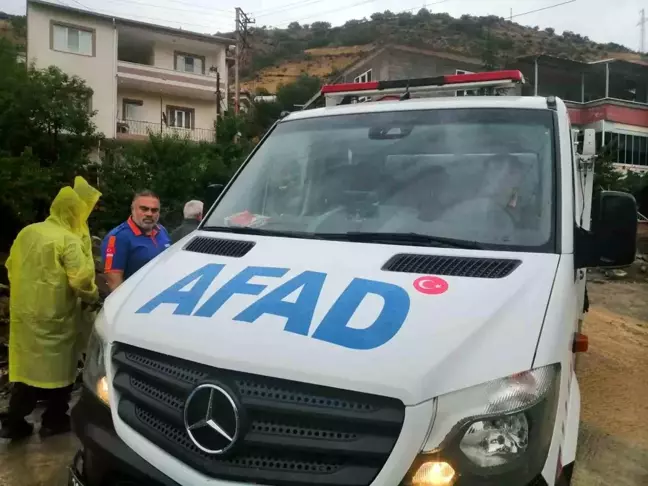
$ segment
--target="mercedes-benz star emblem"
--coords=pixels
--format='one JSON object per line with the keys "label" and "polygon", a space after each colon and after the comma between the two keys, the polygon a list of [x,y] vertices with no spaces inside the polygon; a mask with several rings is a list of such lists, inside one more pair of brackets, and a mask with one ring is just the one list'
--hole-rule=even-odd
{"label": "mercedes-benz star emblem", "polygon": [[184,425],[191,440],[203,452],[216,455],[225,453],[237,442],[240,430],[240,420],[238,407],[230,393],[218,385],[210,384],[202,384],[195,388],[187,398],[184,409]]}

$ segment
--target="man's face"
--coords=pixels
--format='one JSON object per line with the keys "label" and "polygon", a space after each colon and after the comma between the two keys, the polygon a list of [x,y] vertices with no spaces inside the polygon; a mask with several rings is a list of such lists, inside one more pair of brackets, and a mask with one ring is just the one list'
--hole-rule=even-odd
{"label": "man's face", "polygon": [[132,219],[139,227],[146,231],[151,231],[158,222],[160,214],[160,202],[157,198],[146,196],[135,198],[132,205]]}

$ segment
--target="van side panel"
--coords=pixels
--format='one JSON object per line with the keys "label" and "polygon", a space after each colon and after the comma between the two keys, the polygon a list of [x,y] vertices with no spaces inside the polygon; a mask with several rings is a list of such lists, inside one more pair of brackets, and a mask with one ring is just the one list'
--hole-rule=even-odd
{"label": "van side panel", "polygon": [[579,317],[582,309],[578,308],[577,292],[579,291],[577,274],[574,270],[573,255],[567,254],[561,256],[541,335],[539,340],[533,367],[540,367],[559,362],[561,366],[561,374],[560,393],[552,443],[543,474],[550,485],[555,481],[559,454],[563,455],[566,460],[573,460],[575,453],[575,437],[578,432],[579,396],[574,397],[578,392],[578,386],[575,380],[574,367],[574,355],[572,351],[573,337],[577,329]]}

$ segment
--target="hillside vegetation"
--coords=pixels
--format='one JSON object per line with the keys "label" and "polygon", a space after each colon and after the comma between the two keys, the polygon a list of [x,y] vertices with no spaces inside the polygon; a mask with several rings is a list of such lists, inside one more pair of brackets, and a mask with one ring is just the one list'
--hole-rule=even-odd
{"label": "hillside vegetation", "polygon": [[[638,60],[640,56],[624,46],[613,43],[602,44],[591,41],[588,37],[569,31],[558,34],[551,28],[542,30],[537,27],[527,27],[496,16],[478,17],[466,15],[456,18],[444,13],[433,14],[424,8],[415,13],[410,12],[394,13],[388,11],[373,14],[369,19],[351,20],[338,27],[332,27],[328,22],[315,22],[309,25],[304,25],[294,22],[285,29],[268,28],[264,27],[251,29],[250,46],[244,66],[244,77],[252,82],[247,86],[258,86],[273,91],[268,86],[278,83],[282,77],[289,81],[303,72],[310,72],[322,76],[340,70],[344,60],[334,50],[347,46],[354,46],[356,54],[349,64],[359,57],[366,46],[392,43],[454,53],[483,60],[486,66],[499,66],[514,58],[531,54],[544,54],[584,61],[596,60],[621,54]],[[333,49],[328,55],[323,55],[322,49]]]}
{"label": "hillside vegetation", "polygon": [[[467,15],[457,18],[445,13],[432,13],[425,9],[415,12],[390,12],[374,13],[369,19],[349,20],[343,26],[332,27],[327,21],[301,25],[295,21],[283,29],[260,27],[250,29],[249,47],[243,60],[243,88],[252,91],[266,91],[275,92],[278,86],[295,80],[303,73],[325,78],[351,64],[373,47],[389,43],[419,47],[435,51],[449,52],[479,59],[488,67],[497,67],[516,57],[533,54],[544,54],[584,61],[596,60],[608,57],[622,56],[627,60],[639,60],[640,56],[624,46],[614,43],[600,44],[569,30],[559,34],[551,28],[528,27],[496,16],[478,17]],[[0,35],[22,45],[25,41],[25,17],[7,15],[0,12]]]}

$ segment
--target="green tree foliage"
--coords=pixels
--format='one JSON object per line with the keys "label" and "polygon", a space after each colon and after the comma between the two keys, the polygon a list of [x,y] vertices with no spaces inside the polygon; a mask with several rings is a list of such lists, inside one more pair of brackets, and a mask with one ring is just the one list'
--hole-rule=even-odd
{"label": "green tree foliage", "polygon": [[[265,66],[277,65],[283,61],[301,58],[305,50],[313,48],[389,43],[410,45],[440,51],[447,51],[482,59],[487,55],[486,66],[500,65],[509,58],[541,53],[584,60],[598,60],[613,52],[632,52],[627,48],[615,43],[598,44],[586,37],[569,31],[559,35],[552,29],[540,30],[537,26],[532,28],[495,16],[480,17],[467,15],[456,18],[444,13],[434,13],[422,8],[415,14],[410,11],[396,13],[388,11],[374,13],[367,19],[348,20],[343,26],[333,27],[325,22],[315,22],[309,26],[292,24],[286,29],[253,29],[251,59],[247,74],[252,75]],[[489,30],[490,36],[483,35],[485,30]]]}
{"label": "green tree foliage", "polygon": [[96,144],[95,128],[90,119],[88,101],[93,93],[80,79],[68,76],[57,69],[38,70],[17,62],[17,48],[7,40],[0,39],[0,210],[4,220],[0,235],[0,246],[6,245],[7,235],[12,235],[23,225],[46,216],[51,198],[58,189],[51,181],[71,181],[74,175],[86,165],[90,151]]}
{"label": "green tree foliage", "polygon": [[254,128],[247,119],[229,114],[217,122],[218,143],[195,143],[180,137],[151,136],[147,142],[120,142],[100,139],[96,133],[88,103],[93,93],[82,80],[66,75],[56,68],[40,70],[16,62],[16,47],[0,39],[0,210],[4,222],[0,230],[0,250],[6,250],[18,231],[25,225],[46,217],[53,197],[62,185],[71,184],[75,175],[83,175],[100,189],[103,195],[90,223],[94,234],[104,233],[127,217],[133,192],[147,187],[160,195],[164,210],[163,223],[173,227],[182,217],[182,206],[191,198],[205,199],[208,184],[227,182],[252,148],[251,135]]}
{"label": "green tree foliage", "polygon": [[302,74],[297,80],[291,83],[279,86],[277,90],[277,100],[284,110],[291,111],[297,109],[299,105],[305,104],[321,87],[321,81],[318,77]]}

